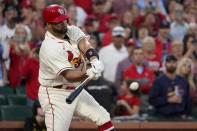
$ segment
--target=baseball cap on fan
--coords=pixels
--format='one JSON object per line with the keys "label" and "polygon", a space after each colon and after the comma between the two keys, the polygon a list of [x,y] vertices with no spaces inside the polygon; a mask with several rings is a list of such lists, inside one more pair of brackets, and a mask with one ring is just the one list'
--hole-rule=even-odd
{"label": "baseball cap on fan", "polygon": [[117,26],[113,28],[112,32],[112,36],[118,36],[125,37],[125,33],[124,28],[120,26]]}
{"label": "baseball cap on fan", "polygon": [[160,21],[159,26],[161,28],[170,28],[170,23],[168,21],[164,20],[162,21]]}
{"label": "baseball cap on fan", "polygon": [[105,0],[93,0],[93,4],[97,5],[101,5],[105,3]]}
{"label": "baseball cap on fan", "polygon": [[24,8],[33,8],[32,0],[23,0],[21,3],[21,7]]}
{"label": "baseball cap on fan", "polygon": [[177,60],[176,56],[172,54],[168,54],[165,60],[167,62],[173,61],[177,61]]}

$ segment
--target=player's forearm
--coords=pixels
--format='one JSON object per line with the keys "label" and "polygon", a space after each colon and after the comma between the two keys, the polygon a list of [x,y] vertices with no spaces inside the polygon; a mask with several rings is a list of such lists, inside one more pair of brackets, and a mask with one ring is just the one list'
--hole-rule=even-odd
{"label": "player's forearm", "polygon": [[80,71],[68,70],[66,70],[61,73],[65,79],[69,81],[70,82],[78,82],[83,80],[87,78],[86,72]]}
{"label": "player's forearm", "polygon": [[85,55],[87,51],[87,50],[91,48],[93,48],[86,38],[85,38],[80,41],[78,46],[81,52],[82,51]]}

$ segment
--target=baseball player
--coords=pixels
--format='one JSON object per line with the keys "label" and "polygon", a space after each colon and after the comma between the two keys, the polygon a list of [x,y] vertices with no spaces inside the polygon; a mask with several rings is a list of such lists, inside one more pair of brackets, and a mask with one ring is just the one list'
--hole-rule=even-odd
{"label": "baseball player", "polygon": [[[68,25],[68,17],[63,7],[58,5],[50,5],[45,8],[43,12],[43,18],[46,23],[47,32],[46,32],[44,41],[42,43],[39,56],[40,60],[39,78],[40,86],[38,95],[41,106],[45,114],[45,122],[47,127],[47,131],[68,131],[70,123],[74,112],[79,115],[84,116],[90,119],[95,122],[98,127],[98,131],[111,131],[115,129],[111,122],[109,113],[101,106],[95,101],[93,97],[84,90],[80,93],[78,97],[74,100],[72,104],[68,104],[64,101],[80,82],[89,77],[94,79],[99,77],[104,68],[102,63],[99,59],[97,52],[91,47],[88,41],[88,37],[77,27]],[[84,56],[91,62],[92,68],[86,70],[86,65],[85,61]]]}

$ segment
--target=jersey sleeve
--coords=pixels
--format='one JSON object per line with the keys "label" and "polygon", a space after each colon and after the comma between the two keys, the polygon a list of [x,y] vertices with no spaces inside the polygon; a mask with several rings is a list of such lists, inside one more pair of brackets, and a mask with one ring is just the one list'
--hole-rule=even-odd
{"label": "jersey sleeve", "polygon": [[68,26],[68,34],[67,32],[68,37],[72,40],[70,41],[73,41],[78,44],[78,42],[84,38],[90,39],[89,38],[89,36],[84,33],[81,29],[75,26]]}

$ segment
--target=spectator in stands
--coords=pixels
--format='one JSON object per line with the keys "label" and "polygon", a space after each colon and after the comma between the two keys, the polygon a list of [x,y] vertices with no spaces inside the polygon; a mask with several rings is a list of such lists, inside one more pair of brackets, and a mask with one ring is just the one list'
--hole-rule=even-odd
{"label": "spectator in stands", "polygon": [[33,112],[33,116],[31,117],[29,117],[25,120],[24,131],[47,131],[46,127],[45,122],[44,112],[42,111],[41,106],[38,100],[37,99],[34,103],[32,111]]}
{"label": "spectator in stands", "polygon": [[191,58],[193,63],[194,63],[195,67],[194,67],[196,71],[197,69],[197,40],[196,40],[194,35],[187,34],[184,36],[183,43],[183,53],[184,57],[186,57]]}
{"label": "spectator in stands", "polygon": [[195,0],[186,0],[182,1],[182,4],[186,7],[196,6],[194,5],[196,4]]}
{"label": "spectator in stands", "polygon": [[130,10],[126,10],[123,15],[121,19],[121,25],[125,28],[126,38],[127,39],[133,37],[133,36],[135,32],[135,27],[133,25],[133,16],[131,11]]}
{"label": "spectator in stands", "polygon": [[2,44],[4,52],[3,53],[3,58],[5,59],[6,65],[6,69],[9,70],[9,55],[10,45],[10,41],[14,34],[15,30],[16,21],[13,19],[17,16],[17,12],[16,10],[13,6],[9,5],[6,9],[5,7],[4,15],[7,22],[7,24],[5,24],[1,27],[0,32],[0,43]]}
{"label": "spectator in stands", "polygon": [[23,66],[25,61],[28,57],[30,52],[30,48],[27,37],[27,33],[23,24],[18,24],[16,27],[15,33],[12,40],[10,50],[9,57],[10,55],[10,62],[9,77],[10,85],[14,88],[21,85],[22,78],[21,77],[21,71],[23,70]]}
{"label": "spectator in stands", "polygon": [[5,64],[5,60],[3,58],[3,47],[0,43],[0,87],[5,85],[9,83],[8,78],[8,77]]}
{"label": "spectator in stands", "polygon": [[[21,15],[21,19],[20,23],[21,22],[27,26],[26,28],[29,30],[27,30],[28,36],[28,40],[32,40],[34,43],[34,41],[38,41],[42,39],[42,40],[44,39],[44,35],[45,31],[43,23],[41,20],[40,11],[42,9],[37,9],[37,12],[32,9],[34,8],[33,5],[32,0],[23,0],[21,3],[22,12]],[[37,2],[41,1],[40,0],[36,0],[35,6],[37,6]]]}
{"label": "spectator in stands", "polygon": [[130,9],[133,17],[133,19],[134,21],[139,14],[140,14],[140,11],[136,3],[134,1],[133,4],[132,4]]}
{"label": "spectator in stands", "polygon": [[138,16],[136,17],[135,21],[135,25],[138,29],[141,25],[147,26],[149,29],[151,33],[151,35],[156,36],[159,28],[159,24],[161,20],[162,21],[165,20],[165,16],[159,12],[156,12],[154,8],[148,8],[145,10],[144,11],[143,15],[142,13]]}
{"label": "spectator in stands", "polygon": [[190,23],[188,29],[188,34],[194,35],[196,40],[197,38],[197,24],[195,23]]}
{"label": "spectator in stands", "polygon": [[89,42],[90,42],[92,47],[98,51],[99,50],[97,38],[93,35],[91,36],[90,37]]}
{"label": "spectator in stands", "polygon": [[164,6],[164,1],[152,0],[137,0],[137,5],[140,10],[148,8],[153,8],[158,12],[163,13],[161,14],[165,15],[167,14],[166,10]]}
{"label": "spectator in stands", "polygon": [[156,49],[155,47],[155,52],[158,56],[158,58],[159,56],[161,60],[162,58],[162,61],[165,59],[166,55],[170,53],[171,51],[171,42],[168,37],[169,35],[170,28],[170,24],[169,22],[164,20],[165,21],[161,21],[159,25],[160,26],[158,34],[158,36],[153,39],[155,39]]}
{"label": "spectator in stands", "polygon": [[76,15],[77,17],[77,12],[76,8],[74,4],[70,4],[67,9],[67,12],[69,16],[69,24],[77,26],[77,22]]}
{"label": "spectator in stands", "polygon": [[113,13],[114,14],[109,15],[108,18],[107,23],[106,21],[107,27],[110,29],[103,35],[102,39],[101,43],[102,41],[101,46],[103,47],[109,45],[112,41],[112,31],[114,27],[119,26],[120,26],[120,19],[118,15]]}
{"label": "spectator in stands", "polygon": [[174,10],[175,12],[174,11],[175,15],[175,21],[171,23],[170,28],[170,38],[171,40],[176,39],[184,40],[183,39],[184,36],[187,32],[188,28],[188,24],[185,22],[184,22],[182,18],[183,18],[183,13],[184,9],[183,11],[183,6],[179,4],[175,4]]}
{"label": "spectator in stands", "polygon": [[22,0],[21,5],[21,10],[22,14],[21,15],[22,19],[21,17],[21,22],[23,19],[23,24],[30,26],[31,22],[32,22],[33,8],[32,0]]}
{"label": "spectator in stands", "polygon": [[40,20],[42,17],[42,13],[46,5],[46,0],[33,0],[33,6],[35,10],[36,15]]}
{"label": "spectator in stands", "polygon": [[155,42],[153,38],[149,36],[148,36],[144,38],[142,42],[142,48],[144,53],[144,57],[148,62],[149,68],[152,69],[153,73],[154,71],[155,76],[158,76],[159,74],[159,70],[161,66],[161,58],[154,52],[156,47]]}
{"label": "spectator in stands", "polygon": [[[75,5],[82,8],[87,14],[91,14],[92,12],[92,8],[93,0],[82,0],[84,1],[78,0],[74,0]],[[65,0],[68,1],[70,0]]]}
{"label": "spectator in stands", "polygon": [[145,66],[144,66],[143,62],[144,60],[144,56],[143,49],[140,47],[135,47],[137,48],[133,50],[133,64],[128,67],[124,72],[124,79],[130,79],[134,81],[137,81],[140,85],[140,89],[142,90],[142,94],[140,100],[141,98],[141,105],[142,109],[147,108],[149,107],[148,98],[148,94],[153,81],[154,81],[154,76],[153,71],[149,68]]}
{"label": "spectator in stands", "polygon": [[138,115],[140,110],[140,106],[139,108],[140,102],[140,97],[139,99],[141,92],[141,91],[139,87],[135,88],[135,89],[131,87],[131,85],[133,81],[128,79],[129,80],[124,80],[121,87],[123,92],[124,93],[118,96],[118,97],[116,111],[118,116],[127,116]]}
{"label": "spectator in stands", "polygon": [[119,62],[128,56],[128,53],[126,47],[124,46],[125,38],[124,40],[125,35],[124,28],[119,26],[116,26],[112,31],[112,33],[113,39],[111,44],[102,48],[101,48],[99,53],[100,59],[103,63],[105,67],[104,72],[104,78],[108,81],[114,83],[115,81],[115,75],[117,67]]}
{"label": "spectator in stands", "polygon": [[190,116],[191,110],[191,101],[189,91],[189,85],[188,83],[183,77],[176,75],[177,62],[177,58],[173,55],[169,54],[166,58],[165,63],[166,71],[164,74],[159,77],[155,79],[149,93],[149,102],[154,106],[158,113],[158,115],[162,118],[160,119],[165,119],[170,120],[170,118],[179,118],[186,119],[189,114]]}
{"label": "spectator in stands", "polygon": [[181,40],[177,39],[176,39],[172,41],[171,44],[171,52],[174,56],[175,54],[175,56],[177,59],[178,64],[179,62],[183,57],[183,42]]}
{"label": "spectator in stands", "polygon": [[112,8],[114,12],[115,13],[116,13],[122,18],[123,15],[125,11],[131,7],[131,5],[134,5],[132,3],[134,2],[130,0],[114,0],[113,3]]}
{"label": "spectator in stands", "polygon": [[[115,84],[117,91],[119,94],[122,92],[120,88],[121,85],[123,81],[123,74],[126,69],[133,63],[133,57],[135,50],[138,50],[138,47],[134,45],[136,44],[133,43],[133,40],[129,40],[126,45],[127,48],[127,50],[129,45],[131,48],[130,52],[129,50],[128,53],[130,55],[118,63],[118,66],[116,71]],[[145,60],[143,60],[143,64],[144,66],[148,66],[148,62]]]}
{"label": "spectator in stands", "polygon": [[5,2],[4,4],[3,0],[0,0],[0,29],[1,31],[1,27],[5,24],[5,20],[3,15],[3,11],[5,8]]}
{"label": "spectator in stands", "polygon": [[109,27],[107,27],[108,17],[109,19],[110,14],[107,14],[109,10],[105,9],[106,5],[108,6],[107,8],[111,7],[109,8],[111,8],[112,0],[93,0],[92,9],[92,14],[90,15],[96,15],[100,21],[99,27],[99,31],[103,33],[107,32],[109,31]]}
{"label": "spectator in stands", "polygon": [[98,44],[97,42],[98,46],[101,46],[100,33],[98,30],[99,26],[99,19],[94,15],[90,15],[85,19],[85,23],[84,27],[85,25],[85,29],[87,33],[87,34],[92,35],[94,35],[96,38],[98,42]]}
{"label": "spectator in stands", "polygon": [[196,87],[194,83],[194,76],[192,72],[192,66],[193,64],[191,59],[187,58],[182,58],[184,59],[181,59],[177,67],[176,73],[181,76],[185,78],[189,84],[190,88],[190,93],[193,103],[197,98],[197,96]]}
{"label": "spectator in stands", "polygon": [[150,31],[148,27],[146,26],[140,26],[136,31],[135,35],[136,39],[134,43],[136,43],[137,46],[140,47],[142,46],[142,40],[146,37],[150,35]]}
{"label": "spectator in stands", "polygon": [[135,39],[131,38],[127,40],[126,39],[125,46],[127,48],[127,52],[130,54],[134,46],[136,46],[134,42],[134,40]]}
{"label": "spectator in stands", "polygon": [[40,45],[37,45],[36,48],[33,49],[30,53],[30,58],[26,59],[24,65],[23,64],[22,76],[24,76],[26,81],[26,86],[27,102],[27,106],[31,108],[33,107],[33,103],[38,99],[38,93],[39,87],[40,85],[38,81],[39,67],[39,55]]}
{"label": "spectator in stands", "polygon": [[175,18],[175,13],[174,8],[177,3],[175,0],[171,0],[166,2],[166,7],[167,13],[166,20],[170,22],[173,22]]}
{"label": "spectator in stands", "polygon": [[190,25],[190,23],[194,23],[197,22],[197,7],[196,7],[193,5],[189,6],[184,6],[186,7],[185,12],[187,16],[187,21]]}
{"label": "spectator in stands", "polygon": [[132,14],[130,10],[126,10],[123,14],[121,21],[121,25],[124,27],[127,27],[128,26],[132,28],[133,27],[132,23],[133,25],[133,18]]}
{"label": "spectator in stands", "polygon": [[72,6],[70,5],[75,6],[76,10],[76,14],[75,17],[76,21],[76,25],[80,27],[84,25],[85,20],[87,16],[87,14],[84,10],[84,9],[79,6],[76,6],[74,2],[74,0],[64,0],[63,2],[64,6],[68,11],[69,7],[70,6]]}

